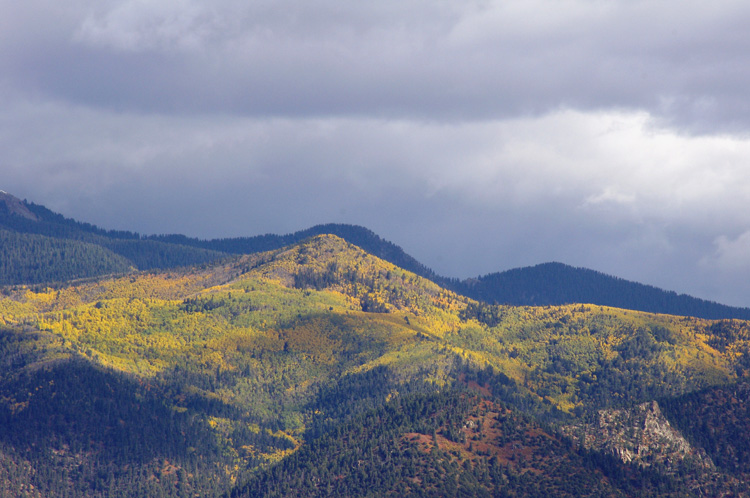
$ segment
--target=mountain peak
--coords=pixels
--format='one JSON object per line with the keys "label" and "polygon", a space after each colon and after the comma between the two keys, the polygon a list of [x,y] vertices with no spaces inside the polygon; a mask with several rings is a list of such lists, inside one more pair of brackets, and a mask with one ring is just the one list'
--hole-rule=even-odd
{"label": "mountain peak", "polygon": [[24,202],[12,195],[0,189],[0,206],[4,205],[8,213],[20,216],[33,221],[38,221],[38,217],[31,212],[26,206]]}

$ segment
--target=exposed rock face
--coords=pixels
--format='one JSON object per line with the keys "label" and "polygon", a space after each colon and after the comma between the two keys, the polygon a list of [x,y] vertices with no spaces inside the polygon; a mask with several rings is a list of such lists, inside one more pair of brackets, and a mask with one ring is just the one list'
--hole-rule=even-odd
{"label": "exposed rock face", "polygon": [[0,190],[0,205],[4,205],[9,213],[21,216],[34,221],[38,221],[37,216],[32,213],[21,200],[6,192]]}
{"label": "exposed rock face", "polygon": [[673,428],[662,413],[656,400],[641,404],[629,409],[608,409],[599,411],[597,423],[569,430],[569,435],[574,435],[576,430],[583,445],[587,448],[611,453],[626,463],[632,462],[645,467],[660,463],[666,470],[674,470],[683,464],[702,467],[707,470],[715,468],[709,456],[701,449],[693,448],[680,432]]}

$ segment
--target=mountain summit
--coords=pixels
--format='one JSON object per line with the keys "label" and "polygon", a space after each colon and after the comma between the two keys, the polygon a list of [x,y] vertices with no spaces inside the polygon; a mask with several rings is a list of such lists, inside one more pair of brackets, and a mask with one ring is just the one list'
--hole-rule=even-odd
{"label": "mountain summit", "polygon": [[15,215],[34,221],[38,221],[37,216],[30,211],[24,202],[12,195],[4,191],[0,190],[0,210],[5,210],[8,214]]}

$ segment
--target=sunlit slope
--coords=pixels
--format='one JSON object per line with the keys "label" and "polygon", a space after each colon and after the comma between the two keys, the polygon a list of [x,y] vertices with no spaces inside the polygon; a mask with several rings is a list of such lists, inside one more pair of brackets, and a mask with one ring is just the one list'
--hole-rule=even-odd
{"label": "sunlit slope", "polygon": [[667,315],[660,315],[589,305],[574,305],[550,307],[511,307],[472,305],[464,312],[464,316],[477,316],[486,323],[473,328],[468,326],[449,339],[452,343],[467,346],[492,365],[498,366],[533,391],[565,409],[580,406],[602,407],[648,400],[660,396],[679,394],[709,385],[725,383],[745,373],[748,347],[748,322],[735,320],[719,322]]}
{"label": "sunlit slope", "polygon": [[[136,274],[52,290],[14,289],[0,302],[2,369],[2,416],[7,416],[7,427],[33,425],[33,407],[46,395],[48,411],[65,414],[71,403],[55,408],[55,400],[86,398],[86,385],[76,397],[51,386],[48,371],[63,372],[82,361],[105,367],[105,372],[120,372],[158,392],[165,405],[177,414],[190,414],[189,421],[213,433],[223,460],[218,462],[231,483],[255,466],[278,460],[300,445],[300,437],[315,411],[313,403],[320,386],[331,384],[343,374],[384,364],[393,365],[404,378],[421,375],[440,383],[448,381],[449,356],[438,351],[438,346],[425,339],[429,329],[444,333],[446,319],[457,325],[460,321],[456,314],[435,309],[431,299],[440,299],[441,289],[370,257],[339,240],[324,237],[290,250],[239,259],[227,264],[189,271]],[[338,289],[307,289],[293,281],[301,269],[318,270],[302,260],[317,251],[335,250],[334,258],[352,271],[350,281]],[[400,295],[370,284],[381,270],[399,277]],[[390,313],[369,313],[361,310],[371,301],[394,311]],[[61,437],[52,447],[69,445],[72,440]],[[382,292],[393,299],[388,303],[378,301]],[[118,420],[107,419],[99,425],[118,424]],[[23,385],[23,395],[14,395],[18,385]],[[28,466],[41,465],[31,457]]]}
{"label": "sunlit slope", "polygon": [[[103,365],[151,379],[188,378],[199,389],[246,408],[261,418],[277,419],[285,406],[304,398],[318,384],[344,372],[380,362],[399,363],[400,355],[410,353],[412,357],[433,358],[436,346],[424,340],[427,334],[445,333],[446,328],[459,326],[457,314],[437,307],[445,293],[435,285],[395,268],[333,237],[321,237],[292,249],[243,258],[205,269],[137,274],[46,291],[16,290],[0,302],[0,323],[9,328],[41,332],[49,343],[48,355],[37,358],[33,364],[43,364],[46,358],[79,355]],[[338,261],[346,275],[338,286],[317,290],[301,283],[315,272],[331,271],[330,261]],[[362,311],[364,306],[393,311],[390,313],[370,313]],[[428,366],[439,378],[442,367],[431,360]],[[393,283],[381,284],[390,271]]]}
{"label": "sunlit slope", "polygon": [[22,324],[51,335],[69,354],[81,354],[101,364],[146,377],[169,376],[180,370],[215,379],[205,390],[268,418],[281,406],[290,409],[320,384],[344,373],[386,364],[408,377],[420,373],[439,383],[450,382],[455,357],[477,368],[493,367],[519,386],[565,410],[649,399],[667,394],[677,394],[733,380],[744,368],[748,337],[748,323],[740,321],[717,322],[585,305],[546,307],[510,307],[481,305],[372,256],[334,236],[319,236],[290,248],[237,259],[228,263],[198,270],[135,275],[44,292],[25,291],[0,301],[1,324]]}

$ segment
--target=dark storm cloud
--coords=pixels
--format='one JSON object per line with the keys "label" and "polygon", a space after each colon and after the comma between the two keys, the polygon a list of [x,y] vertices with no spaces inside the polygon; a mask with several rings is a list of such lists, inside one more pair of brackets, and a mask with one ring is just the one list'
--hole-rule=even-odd
{"label": "dark storm cloud", "polygon": [[145,112],[223,113],[284,116],[375,115],[394,118],[485,119],[544,112],[564,106],[583,109],[640,108],[688,128],[738,130],[749,123],[750,111],[744,96],[750,76],[745,58],[750,48],[750,38],[745,34],[750,7],[740,3],[650,2],[560,2],[538,1],[478,2],[385,2],[358,4],[334,1],[298,2],[177,1],[145,2],[135,0],[116,2],[77,2],[63,9],[37,0],[28,7],[5,6],[12,24],[17,16],[29,25],[30,8],[42,30],[12,30],[5,45],[23,47],[4,51],[16,84],[28,86],[56,98],[112,109],[138,109]]}
{"label": "dark storm cloud", "polygon": [[395,242],[438,271],[460,278],[554,259],[733,304],[750,304],[750,211],[745,207],[750,193],[748,100],[750,36],[745,33],[750,10],[743,2],[521,1],[440,2],[416,0],[394,2],[134,0],[0,2],[0,188],[83,220],[110,228],[211,237],[287,232],[326,222],[360,223]]}

